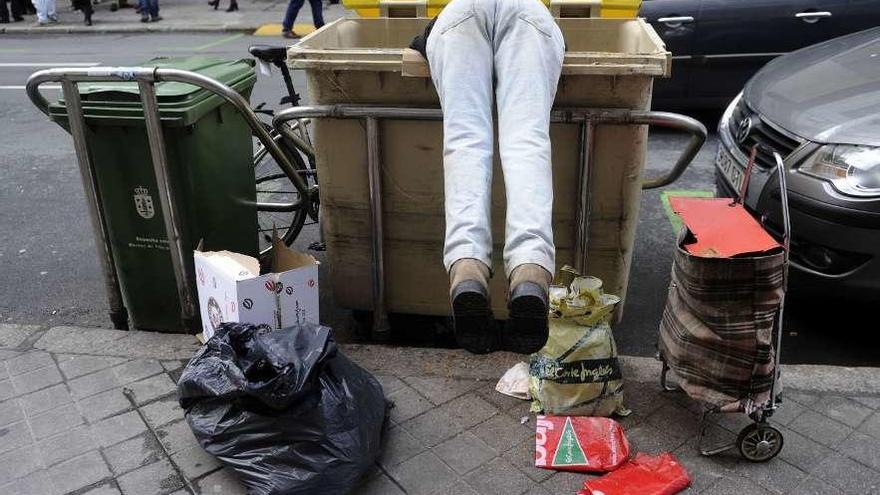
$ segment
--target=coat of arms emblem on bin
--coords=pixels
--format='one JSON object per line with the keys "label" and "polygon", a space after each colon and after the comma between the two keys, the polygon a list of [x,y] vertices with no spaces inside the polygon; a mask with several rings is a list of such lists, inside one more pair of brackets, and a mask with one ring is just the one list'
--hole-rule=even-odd
{"label": "coat of arms emblem on bin", "polygon": [[135,188],[133,198],[137,213],[145,219],[152,219],[155,215],[155,211],[153,201],[148,189],[142,186],[140,186]]}

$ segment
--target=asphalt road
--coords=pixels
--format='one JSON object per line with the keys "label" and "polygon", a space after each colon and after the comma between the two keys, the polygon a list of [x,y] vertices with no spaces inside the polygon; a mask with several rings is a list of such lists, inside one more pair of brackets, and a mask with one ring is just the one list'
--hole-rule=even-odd
{"label": "asphalt road", "polygon": [[[44,67],[71,65],[134,65],[151,57],[208,54],[231,58],[246,57],[248,44],[281,42],[274,39],[225,34],[185,35],[77,35],[18,38],[4,35],[0,47],[0,203],[0,228],[4,234],[0,247],[0,267],[4,276],[0,285],[0,322],[110,326],[106,302],[71,139],[68,134],[35,109],[24,94],[23,86],[29,74]],[[715,141],[712,137],[683,178],[669,188],[644,193],[625,318],[614,330],[622,354],[653,355],[658,322],[664,305],[674,242],[674,230],[662,206],[662,193],[677,190],[712,192]],[[788,306],[782,353],[784,362],[859,365],[879,365],[877,332],[863,322],[869,321],[869,308],[813,296],[793,300]],[[649,141],[648,173],[656,173],[672,165],[685,140],[673,134],[654,133]],[[322,321],[343,331],[342,338],[352,338],[349,313],[334,306],[326,294],[322,298]],[[281,96],[281,78],[259,78],[251,101],[275,103]],[[424,336],[431,332],[422,328],[413,332],[402,331],[404,342],[432,345],[443,341]],[[296,244],[302,250],[317,237],[317,228],[308,226]],[[296,87],[304,88],[302,75],[295,75]],[[711,117],[704,117],[711,128]]]}

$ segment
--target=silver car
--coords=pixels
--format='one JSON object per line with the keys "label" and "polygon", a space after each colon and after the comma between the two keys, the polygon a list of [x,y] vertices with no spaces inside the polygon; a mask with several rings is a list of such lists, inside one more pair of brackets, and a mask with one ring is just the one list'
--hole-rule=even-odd
{"label": "silver car", "polygon": [[880,293],[880,27],[835,39],[794,52],[770,62],[747,83],[743,91],[728,107],[719,125],[719,148],[716,160],[716,182],[719,195],[735,196],[745,177],[744,171],[752,148],[759,144],[756,164],[751,175],[745,205],[762,218],[770,229],[778,231],[781,224],[778,185],[773,173],[773,150],[785,157],[792,219],[792,283],[794,289],[820,289],[835,296],[876,300]]}

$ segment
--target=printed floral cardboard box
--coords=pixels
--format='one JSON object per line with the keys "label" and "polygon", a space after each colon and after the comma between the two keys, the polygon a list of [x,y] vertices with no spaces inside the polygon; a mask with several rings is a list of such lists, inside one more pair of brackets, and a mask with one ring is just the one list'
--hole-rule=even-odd
{"label": "printed floral cardboard box", "polygon": [[209,252],[195,251],[194,257],[198,294],[204,341],[210,339],[217,327],[224,322],[237,322],[268,325],[273,328],[281,328],[305,322],[319,323],[319,311],[318,262],[310,255],[292,250],[276,239],[274,243],[271,272],[260,276],[259,261],[252,257],[228,251]]}

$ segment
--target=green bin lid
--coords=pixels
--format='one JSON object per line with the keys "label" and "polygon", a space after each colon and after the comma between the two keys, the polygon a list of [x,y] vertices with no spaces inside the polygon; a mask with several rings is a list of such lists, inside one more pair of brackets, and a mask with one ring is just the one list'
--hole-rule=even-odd
{"label": "green bin lid", "polygon": [[[141,125],[143,114],[137,82],[109,82],[105,83],[79,83],[84,116],[92,123]],[[190,125],[224,102],[223,98],[197,86],[176,82],[161,82],[156,84],[156,93],[162,121],[178,125]],[[144,67],[172,68],[196,72],[225,84],[242,93],[250,90],[255,83],[254,60],[244,59],[232,61],[214,57],[194,56],[177,58],[155,58],[137,66]],[[66,109],[63,96],[58,101],[50,106],[50,116],[56,119],[66,119]]]}

